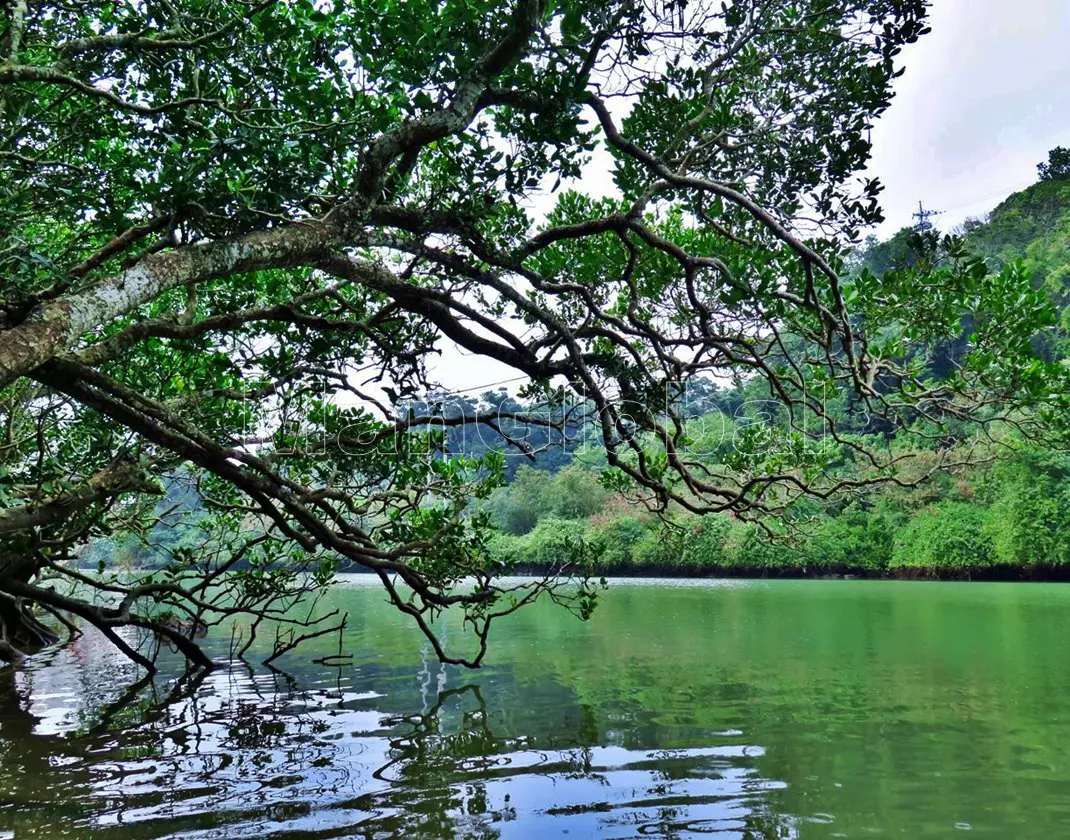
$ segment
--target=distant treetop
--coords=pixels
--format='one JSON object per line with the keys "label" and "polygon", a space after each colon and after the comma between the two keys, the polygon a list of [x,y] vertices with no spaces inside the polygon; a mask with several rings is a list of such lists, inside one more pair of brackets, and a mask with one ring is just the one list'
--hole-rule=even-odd
{"label": "distant treetop", "polygon": [[1047,163],[1038,164],[1038,169],[1041,181],[1070,180],[1070,149],[1059,146],[1050,151]]}

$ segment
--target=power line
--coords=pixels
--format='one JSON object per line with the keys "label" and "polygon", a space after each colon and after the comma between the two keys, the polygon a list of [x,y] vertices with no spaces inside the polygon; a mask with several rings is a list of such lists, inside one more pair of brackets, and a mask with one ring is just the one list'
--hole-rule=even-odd
{"label": "power line", "polygon": [[525,376],[519,376],[494,382],[487,383],[462,389],[445,389],[450,394],[462,394],[480,391],[502,385],[523,380],[527,380],[531,377]]}
{"label": "power line", "polygon": [[1031,182],[999,190],[994,191],[978,197],[968,202],[960,203],[948,208],[945,208],[945,212],[950,212],[961,209],[973,207],[980,203],[994,198],[1001,197],[1005,198],[1032,185],[1035,182]]}

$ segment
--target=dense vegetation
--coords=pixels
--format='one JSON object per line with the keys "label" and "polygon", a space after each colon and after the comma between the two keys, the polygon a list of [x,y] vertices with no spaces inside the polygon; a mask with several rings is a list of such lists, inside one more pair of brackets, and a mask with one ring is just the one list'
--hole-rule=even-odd
{"label": "dense vegetation", "polygon": [[[860,233],[880,219],[878,182],[855,177],[869,160],[869,129],[889,104],[904,48],[926,33],[927,0],[465,0],[294,0],[284,3],[241,0],[0,0],[0,650],[14,661],[88,622],[147,670],[161,643],[210,668],[195,638],[206,627],[227,625],[242,656],[259,630],[274,634],[275,656],[346,621],[292,609],[323,592],[341,567],[375,573],[391,603],[415,623],[443,661],[479,665],[492,623],[545,595],[586,617],[597,591],[583,572],[597,567],[593,546],[577,545],[538,579],[517,582],[491,542],[492,495],[512,469],[497,447],[453,448],[449,430],[484,428],[521,453],[581,430],[605,460],[605,488],[659,517],[713,515],[790,531],[838,497],[856,505],[880,485],[909,488],[990,455],[967,441],[1057,431],[1070,401],[1067,370],[1033,341],[1055,318],[1046,298],[1020,264],[989,268],[956,239],[926,244],[920,259],[880,274],[851,266]],[[524,382],[522,411],[479,403],[449,414],[426,410],[435,356],[446,342],[509,367]],[[685,390],[704,380],[738,387],[749,412],[760,394],[771,422],[740,422],[724,457],[693,449],[695,418]],[[104,536],[118,546],[153,540],[163,559],[132,569],[124,552],[96,551],[93,575],[82,568],[85,545]],[[462,610],[470,644],[450,654],[434,629],[442,610]],[[565,523],[591,513],[594,497],[575,504],[567,470],[550,512]],[[749,531],[729,535],[753,560],[772,550]],[[588,190],[596,148],[608,161],[602,198]],[[712,551],[722,527],[713,519],[701,530]],[[570,546],[569,528],[534,524]]]}
{"label": "dense vegetation", "polygon": [[[1070,454],[1008,435],[984,462],[940,475],[917,487],[886,485],[830,504],[806,503],[794,508],[789,535],[781,523],[755,523],[728,516],[695,516],[678,509],[659,519],[604,488],[601,476],[605,463],[594,447],[581,448],[563,469],[553,460],[520,469],[511,485],[494,491],[487,506],[502,533],[490,544],[496,558],[535,569],[579,546],[596,568],[608,574],[717,575],[825,575],[928,577],[1070,578]],[[1064,153],[1054,150],[1038,184],[1008,197],[984,220],[969,220],[961,230],[971,251],[997,269],[1016,262],[1055,301],[1061,314],[1059,324],[1033,338],[1047,356],[1062,360],[1070,354],[1066,339],[1070,325],[1070,170],[1058,169]],[[692,440],[716,462],[729,456],[740,424],[771,419],[761,394],[746,386],[702,391],[692,400]],[[908,227],[884,243],[872,239],[855,255],[855,264],[881,275],[920,258],[926,244]],[[928,441],[899,432],[899,446],[923,460],[936,458],[940,440]],[[936,365],[953,362],[968,338],[964,335],[929,362]],[[567,456],[561,447],[551,449],[558,458]]]}

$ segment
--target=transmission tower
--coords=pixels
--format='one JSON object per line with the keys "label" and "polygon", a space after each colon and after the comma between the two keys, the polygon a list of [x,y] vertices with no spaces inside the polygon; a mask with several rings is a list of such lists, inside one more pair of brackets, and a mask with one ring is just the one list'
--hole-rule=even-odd
{"label": "transmission tower", "polygon": [[919,210],[911,215],[919,221],[914,225],[914,229],[919,232],[931,230],[934,226],[929,220],[930,218],[940,214],[944,211],[934,211],[924,209],[922,202],[919,200]]}

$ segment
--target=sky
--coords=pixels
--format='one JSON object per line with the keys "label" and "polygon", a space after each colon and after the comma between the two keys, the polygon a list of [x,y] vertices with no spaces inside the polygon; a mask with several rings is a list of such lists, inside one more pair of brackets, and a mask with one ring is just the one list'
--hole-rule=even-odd
{"label": "sky", "polygon": [[970,217],[984,215],[1009,194],[1037,180],[1036,164],[1047,160],[1047,151],[1056,146],[1070,146],[1070,0],[934,0],[930,18],[931,33],[903,52],[906,73],[896,81],[896,98],[870,135],[875,150],[869,171],[886,185],[881,200],[887,221],[875,232],[882,238],[911,223],[919,200],[944,214],[933,221],[946,231]]}
{"label": "sky", "polygon": [[[933,222],[946,232],[970,217],[983,216],[1009,194],[1037,181],[1037,164],[1046,160],[1050,148],[1070,145],[1070,0],[934,0],[930,18],[931,32],[905,50],[901,59],[907,70],[895,83],[896,98],[872,131],[873,155],[867,174],[878,177],[886,187],[880,199],[887,220],[873,232],[883,238],[910,224],[921,200],[928,209],[943,211]],[[455,347],[442,346],[443,355],[433,366],[434,375],[447,389],[479,391],[504,385],[512,390],[518,385],[516,372],[496,362],[468,355]],[[582,180],[597,193],[604,179],[598,171]],[[590,168],[604,171],[606,159],[596,156]]]}

